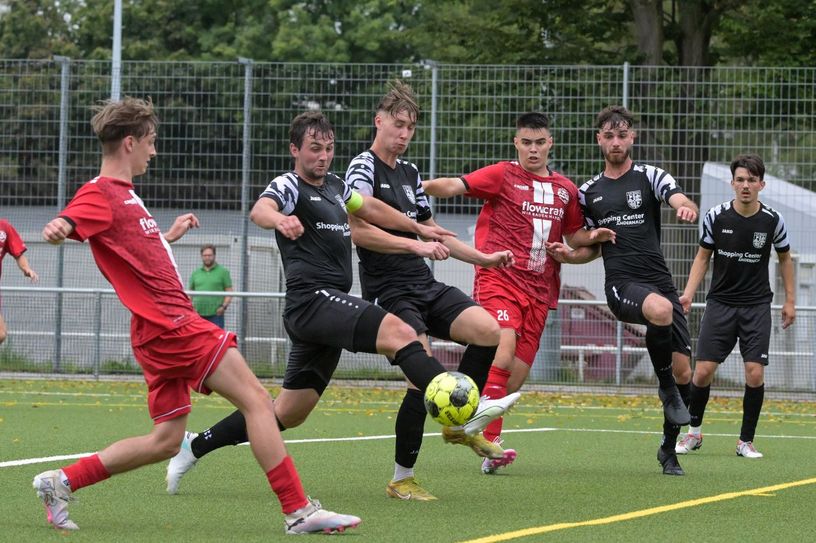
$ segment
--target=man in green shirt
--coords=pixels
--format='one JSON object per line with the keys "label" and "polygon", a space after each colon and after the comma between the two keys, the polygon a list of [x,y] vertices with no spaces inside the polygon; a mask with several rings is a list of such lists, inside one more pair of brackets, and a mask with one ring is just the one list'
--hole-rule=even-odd
{"label": "man in green shirt", "polygon": [[[213,244],[205,244],[200,251],[203,265],[192,273],[188,288],[192,291],[224,291],[229,292],[233,290],[231,277],[229,271],[215,261],[216,249]],[[224,329],[225,325],[224,316],[226,310],[231,302],[232,297],[200,296],[193,296],[192,300],[195,310],[205,319]]]}

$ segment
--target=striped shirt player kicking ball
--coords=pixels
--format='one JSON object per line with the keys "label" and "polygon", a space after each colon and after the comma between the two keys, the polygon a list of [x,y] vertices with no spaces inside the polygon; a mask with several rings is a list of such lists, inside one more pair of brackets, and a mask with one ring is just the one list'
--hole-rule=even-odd
{"label": "striped shirt player kicking ball", "polygon": [[[698,207],[687,198],[671,175],[660,168],[633,162],[630,154],[635,141],[634,118],[628,110],[620,106],[610,106],[599,112],[596,121],[596,138],[605,160],[604,171],[580,187],[579,194],[588,227],[608,227],[616,232],[615,243],[603,243],[602,250],[605,273],[605,289],[608,306],[620,321],[646,325],[646,345],[659,385],[658,393],[663,405],[664,415],[663,438],[657,457],[665,475],[685,475],[676,458],[674,446],[682,425],[688,424],[689,418],[687,403],[690,376],[690,339],[686,319],[674,284],[660,247],[660,203],[666,203],[675,209],[679,221],[696,222]],[[677,368],[687,368],[686,374],[677,374]]]}
{"label": "striped shirt player kicking ball", "polygon": [[149,163],[155,156],[158,121],[151,101],[129,98],[100,106],[91,123],[104,151],[99,176],[83,185],[64,210],[44,227],[43,238],[54,245],[68,238],[89,242],[96,264],[131,313],[131,339],[134,355],[143,372],[148,389],[148,409],[154,425],[150,434],[121,440],[71,465],[38,474],[32,483],[46,510],[48,520],[56,529],[77,530],[77,524],[69,517],[67,507],[74,492],[115,475],[167,459],[178,453],[191,407],[190,388],[207,395],[213,390],[233,403],[245,415],[252,451],[277,496],[286,519],[286,532],[339,531],[359,524],[360,518],[328,512],[306,496],[291,458],[287,453],[276,422],[271,396],[256,378],[237,349],[235,336],[198,316],[184,290],[170,245],[200,223],[193,213],[182,214],[164,234],[136,192],[132,179],[145,173]]}
{"label": "striped shirt player kicking ball", "polygon": [[693,263],[685,290],[680,299],[685,311],[689,311],[694,294],[704,278],[712,255],[714,262],[712,279],[701,324],[692,383],[689,408],[691,419],[689,433],[674,447],[677,454],[686,454],[702,446],[701,426],[713,378],[718,367],[729,355],[737,342],[744,362],[745,384],[742,425],[736,447],[736,455],[748,458],[759,458],[764,456],[752,445],[764,397],[764,369],[767,364],[771,330],[771,302],[773,295],[769,280],[769,261],[772,246],[777,253],[785,292],[785,301],[781,313],[782,327],[787,328],[795,321],[794,271],[784,219],[781,214],[762,203],[758,194],[765,188],[763,160],[757,155],[747,154],[736,157],[730,166],[732,176],[731,185],[736,197],[710,209],[703,220],[698,252]]}
{"label": "striped shirt player kicking ball", "polygon": [[[549,118],[542,112],[527,112],[517,119],[513,141],[518,159],[489,165],[460,177],[434,179],[424,183],[425,191],[432,196],[443,198],[461,195],[482,199],[484,204],[476,224],[475,241],[477,249],[488,253],[503,247],[511,248],[514,258],[513,266],[489,268],[477,265],[474,282],[474,299],[498,321],[501,329],[498,349],[488,375],[484,392],[487,397],[499,398],[519,390],[528,376],[536,355],[549,311],[556,308],[560,290],[560,267],[562,262],[577,264],[587,262],[599,256],[599,243],[614,240],[614,232],[606,227],[586,231],[575,184],[548,166],[549,152],[553,145]],[[484,458],[481,468],[483,473],[490,474],[515,460],[515,450],[506,449],[504,458],[497,459]],[[483,430],[486,440],[501,443],[502,419],[498,417]],[[564,239],[576,249],[561,243]]]}
{"label": "striped shirt player kicking ball", "polygon": [[[299,114],[291,123],[289,151],[294,160],[294,170],[274,177],[251,210],[250,219],[261,228],[274,231],[286,277],[286,298],[283,320],[291,345],[281,391],[275,400],[274,410],[279,430],[293,428],[303,423],[315,407],[328,386],[337,367],[343,350],[383,354],[423,391],[434,377],[445,371],[438,360],[427,354],[414,329],[396,315],[377,305],[348,294],[352,286],[352,249],[349,213],[391,230],[409,232],[430,239],[440,239],[453,234],[439,226],[419,223],[375,198],[360,194],[329,170],[334,156],[335,140],[332,125],[322,113],[312,111]],[[167,469],[167,491],[172,494],[177,493],[181,479],[204,456],[217,449],[246,442],[249,421],[237,410],[201,433],[187,432],[180,452],[170,462]],[[506,409],[496,409],[490,419],[501,416]]]}

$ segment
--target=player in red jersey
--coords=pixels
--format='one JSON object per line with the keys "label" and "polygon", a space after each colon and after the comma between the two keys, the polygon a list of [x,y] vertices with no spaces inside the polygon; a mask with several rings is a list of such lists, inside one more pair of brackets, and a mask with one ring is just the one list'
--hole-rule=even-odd
{"label": "player in red jersey", "polygon": [[[514,266],[488,269],[476,266],[473,298],[497,319],[501,327],[500,341],[484,392],[489,397],[497,398],[520,389],[528,375],[538,349],[549,310],[556,308],[560,290],[560,266],[562,262],[585,263],[599,256],[598,242],[614,240],[614,232],[605,228],[586,230],[575,184],[547,166],[548,154],[553,144],[548,118],[544,113],[530,112],[519,116],[514,141],[518,160],[495,163],[458,178],[440,178],[423,183],[426,194],[442,198],[465,194],[486,201],[476,222],[475,247],[485,253],[507,248],[513,251]],[[482,473],[490,474],[515,460],[513,453],[501,459],[484,459]],[[497,418],[484,429],[484,438],[501,444],[502,418]],[[575,250],[560,243],[564,237]]]}
{"label": "player in red jersey", "polygon": [[97,266],[111,284],[124,305],[132,312],[131,339],[135,358],[141,365],[148,388],[148,407],[155,426],[149,434],[122,440],[69,466],[36,475],[33,484],[46,509],[48,521],[59,529],[75,530],[79,527],[68,517],[67,505],[73,492],[123,472],[171,458],[178,452],[191,406],[190,388],[207,395],[213,390],[226,398],[244,414],[253,452],[279,500],[286,519],[286,533],[341,531],[359,524],[360,518],[328,512],[305,494],[291,458],[287,453],[275,420],[272,398],[249,368],[236,348],[235,336],[198,316],[186,294],[169,245],[199,223],[192,212],[179,217],[164,235],[134,189],[133,178],[146,172],[150,160],[156,155],[155,143],[158,121],[150,101],[128,98],[100,106],[91,123],[102,144],[103,154],[100,175],[82,186],[62,213],[44,227],[43,238],[56,245],[68,238],[89,242]]}
{"label": "player in red jersey", "polygon": [[[13,257],[24,276],[28,278],[34,283],[38,281],[38,275],[30,266],[26,257],[24,254],[27,249],[22,239],[14,227],[6,219],[0,219],[0,276],[2,273],[2,262],[5,256],[9,254]],[[1,313],[0,316],[0,344],[4,342],[7,336],[7,329],[5,321]]]}

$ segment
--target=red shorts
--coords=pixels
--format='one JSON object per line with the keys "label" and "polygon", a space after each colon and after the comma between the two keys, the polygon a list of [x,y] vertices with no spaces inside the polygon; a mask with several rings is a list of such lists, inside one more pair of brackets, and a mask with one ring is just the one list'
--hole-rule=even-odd
{"label": "red shorts", "polygon": [[156,424],[187,414],[191,409],[190,388],[207,395],[211,392],[203,383],[215,370],[229,347],[237,347],[235,334],[225,331],[202,318],[196,318],[178,328],[166,332],[142,345],[133,347],[135,358],[142,368],[148,388],[148,404],[150,416]]}
{"label": "red shorts", "polygon": [[532,365],[539,347],[541,338],[546,322],[549,309],[548,305],[505,283],[481,278],[474,284],[474,299],[497,320],[501,328],[513,328],[516,333],[516,343],[515,356],[528,365]]}

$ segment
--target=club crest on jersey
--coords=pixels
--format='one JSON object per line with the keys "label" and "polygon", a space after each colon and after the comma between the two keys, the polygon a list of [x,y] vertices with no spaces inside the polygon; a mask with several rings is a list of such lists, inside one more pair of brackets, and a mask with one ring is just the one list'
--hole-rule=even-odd
{"label": "club crest on jersey", "polygon": [[642,204],[642,198],[640,189],[635,191],[629,191],[626,193],[627,201],[628,206],[632,209],[638,209]]}
{"label": "club crest on jersey", "polygon": [[7,238],[7,233],[4,231],[0,231],[0,242],[5,242]]}
{"label": "club crest on jersey", "polygon": [[558,196],[566,206],[569,203],[570,199],[569,193],[568,192],[565,188],[561,187],[559,187],[557,192]]}
{"label": "club crest on jersey", "polygon": [[758,249],[761,249],[765,245],[767,237],[767,232],[755,232],[753,238],[753,246]]}
{"label": "club crest on jersey", "polygon": [[416,204],[416,200],[415,193],[413,187],[406,185],[402,185],[403,188],[405,193],[409,200],[412,204]]}

